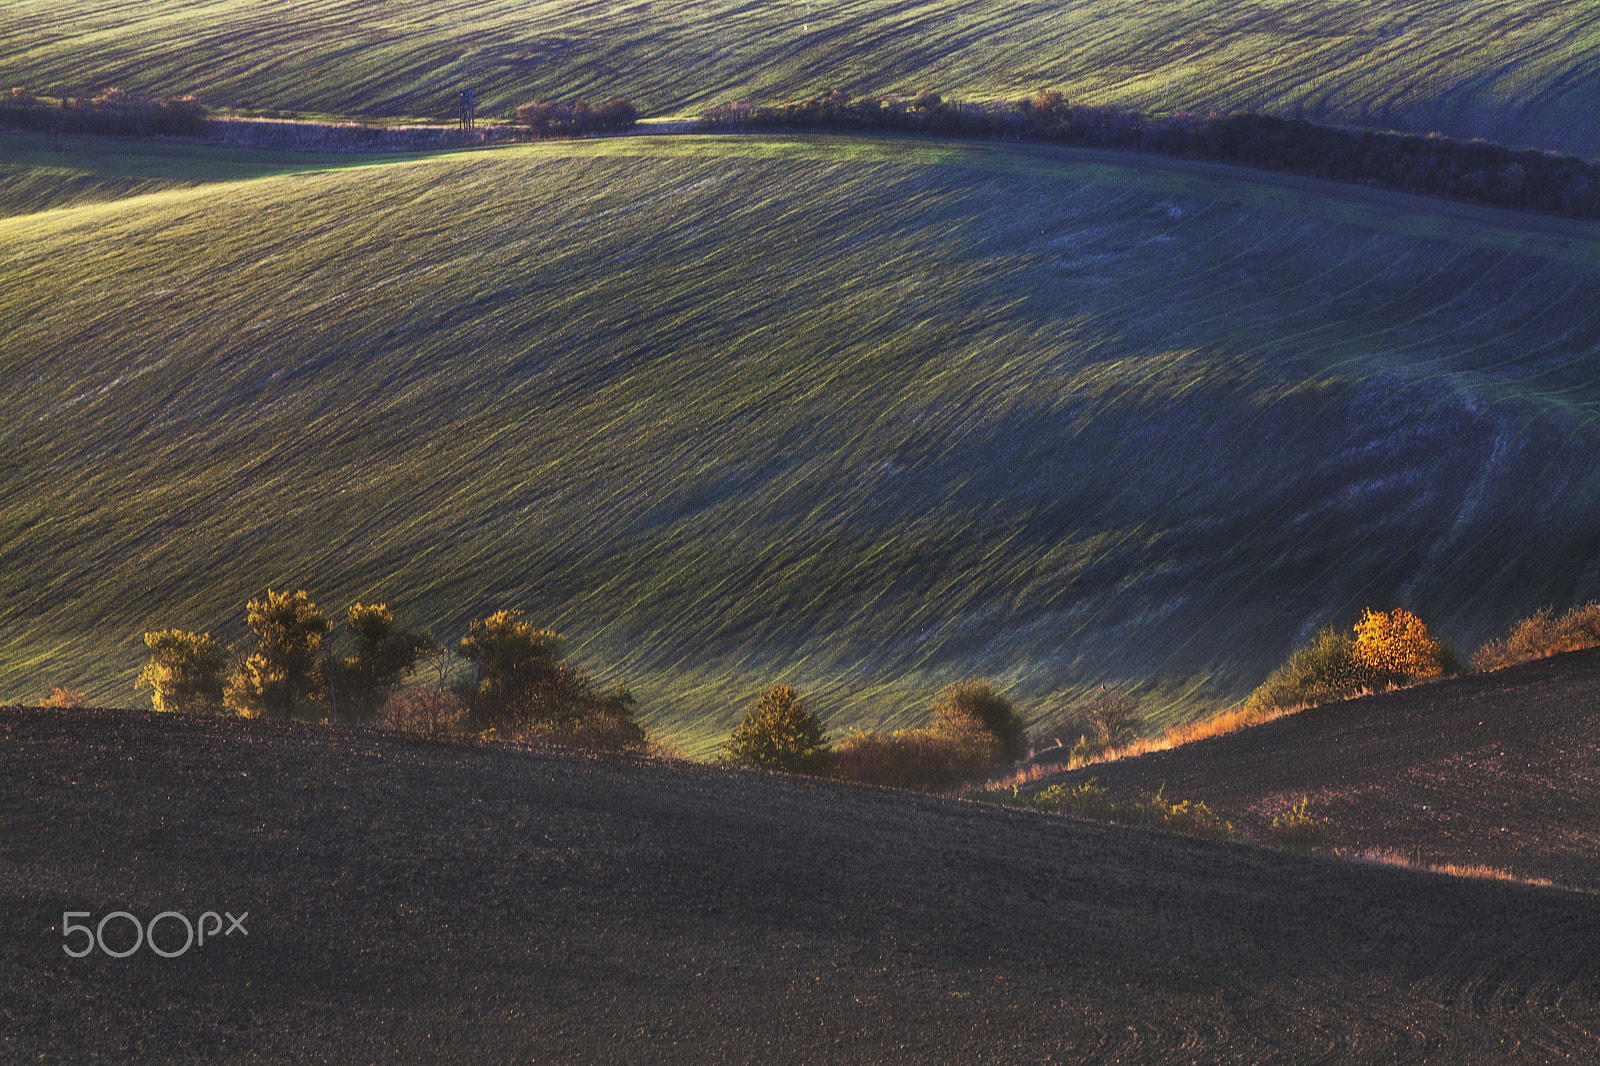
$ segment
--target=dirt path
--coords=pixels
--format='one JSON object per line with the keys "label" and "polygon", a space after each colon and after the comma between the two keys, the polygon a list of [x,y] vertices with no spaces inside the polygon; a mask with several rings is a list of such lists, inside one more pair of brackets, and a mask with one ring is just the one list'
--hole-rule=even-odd
{"label": "dirt path", "polygon": [[[0,709],[0,1034],[0,1061],[503,1062],[1535,1062],[1591,1053],[1600,1024],[1600,929],[1593,898],[1552,889],[1459,880],[1090,824],[1003,808],[697,766],[611,761],[512,747],[447,746],[319,727],[122,713]],[[148,920],[161,911],[248,913],[248,935],[222,936],[171,960],[142,949],[126,959],[63,953],[62,912],[122,910]],[[169,919],[164,948],[175,951],[182,931]]]}

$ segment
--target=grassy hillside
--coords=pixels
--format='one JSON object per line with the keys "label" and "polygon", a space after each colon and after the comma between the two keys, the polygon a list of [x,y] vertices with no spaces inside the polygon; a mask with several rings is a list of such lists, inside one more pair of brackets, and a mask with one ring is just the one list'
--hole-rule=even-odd
{"label": "grassy hillside", "polygon": [[364,165],[372,160],[358,156],[265,150],[232,150],[152,139],[57,136],[29,133],[8,133],[0,137],[0,217],[30,213],[78,204],[106,202],[146,193],[292,173]]}
{"label": "grassy hillside", "polygon": [[511,149],[208,186],[0,220],[0,553],[0,697],[31,701],[49,684],[77,684],[108,704],[132,704],[143,629],[173,625],[237,637],[244,601],[270,584],[305,586],[331,607],[378,597],[453,640],[471,617],[511,604],[571,634],[575,658],[635,683],[646,713],[695,751],[717,739],[742,700],[775,679],[812,691],[834,725],[914,718],[942,684],[973,671],[997,676],[1034,713],[1051,709],[1050,694],[1120,676],[1162,679],[1157,714],[1180,715],[1252,686],[1318,623],[1349,623],[1363,605],[1405,604],[1468,646],[1539,604],[1600,594],[1595,360],[1600,339],[1600,229],[1179,163],[1131,167],[1117,157],[890,140],[633,140]]}
{"label": "grassy hillside", "polygon": [[[13,1062],[160,1062],[932,1063],[1396,1062],[1537,1064],[1591,1059],[1600,1015],[1600,935],[1593,897],[1554,889],[1440,877],[955,801],[701,766],[617,761],[510,745],[458,746],[284,723],[0,708],[0,923],[18,934],[0,941],[0,1055]],[[245,934],[213,935],[177,957],[85,955],[83,934],[64,935],[64,911],[81,925],[120,909],[145,922],[170,909],[192,921],[208,910],[242,918]],[[104,926],[111,951],[134,946],[127,917]],[[169,916],[157,928],[163,951],[183,947],[182,923]]]}
{"label": "grassy hillside", "polygon": [[213,104],[352,114],[446,117],[459,87],[474,85],[490,111],[503,112],[530,98],[626,94],[656,114],[692,110],[726,98],[786,99],[829,88],[854,92],[931,89],[978,98],[1056,86],[1075,99],[1159,109],[1251,109],[1593,153],[1600,151],[1600,10],[1568,0],[1333,0],[1295,4],[1272,0],[1103,0],[1080,3],[920,0],[848,0],[830,5],[798,0],[762,5],[671,2],[626,6],[492,0],[481,2],[400,0],[380,6],[336,0],[264,5],[246,0],[157,0],[136,4],[99,0],[16,0],[9,4],[0,65],[9,84],[75,92],[114,86],[141,92],[196,92]]}

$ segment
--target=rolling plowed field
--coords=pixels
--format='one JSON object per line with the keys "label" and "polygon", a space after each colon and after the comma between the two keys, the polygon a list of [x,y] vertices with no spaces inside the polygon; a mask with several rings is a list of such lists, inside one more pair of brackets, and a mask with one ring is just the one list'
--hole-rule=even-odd
{"label": "rolling plowed field", "polygon": [[[998,807],[694,765],[611,761],[512,746],[449,746],[320,727],[131,713],[0,709],[0,1061],[209,1062],[1522,1062],[1581,1061],[1600,1040],[1600,922],[1594,897],[1553,888],[1459,879],[1094,824]],[[248,913],[246,929],[173,957],[63,953],[62,912],[119,910],[148,920],[162,911]],[[175,952],[182,931],[168,918],[161,943]]]}

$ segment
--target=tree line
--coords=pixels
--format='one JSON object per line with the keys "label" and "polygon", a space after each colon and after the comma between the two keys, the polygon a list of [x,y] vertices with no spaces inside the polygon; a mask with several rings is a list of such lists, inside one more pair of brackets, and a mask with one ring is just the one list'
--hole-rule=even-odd
{"label": "tree line", "polygon": [[1176,113],[1159,117],[1128,108],[1072,104],[1058,91],[1044,89],[1028,98],[978,103],[945,101],[937,92],[855,98],[839,91],[775,107],[723,102],[703,112],[702,125],[711,129],[908,131],[949,136],[990,137],[1082,146],[1123,148],[1246,166],[1517,209],[1582,218],[1600,218],[1600,167],[1568,154],[1516,149],[1483,141],[1344,128],[1256,113]]}
{"label": "tree line", "polygon": [[[314,720],[353,725],[389,725],[438,733],[456,731],[517,739],[540,739],[610,750],[643,751],[649,746],[645,729],[634,719],[635,700],[624,684],[602,696],[589,676],[565,661],[566,642],[558,633],[535,626],[517,610],[501,610],[474,621],[454,650],[439,645],[429,632],[403,628],[388,605],[352,603],[336,628],[305,591],[267,591],[264,597],[249,600],[245,619],[256,646],[239,656],[209,635],[173,629],[145,633],[149,658],[135,685],[151,689],[154,710],[193,713],[234,713],[248,717]],[[426,663],[434,665],[434,684],[401,689]]]}

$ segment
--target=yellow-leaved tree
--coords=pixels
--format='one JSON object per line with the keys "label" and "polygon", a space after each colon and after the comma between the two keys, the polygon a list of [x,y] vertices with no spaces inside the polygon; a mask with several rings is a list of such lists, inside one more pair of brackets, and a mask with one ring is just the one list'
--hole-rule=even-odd
{"label": "yellow-leaved tree", "polygon": [[227,650],[207,633],[197,634],[176,629],[146,632],[144,639],[151,657],[136,681],[135,688],[151,687],[153,709],[159,712],[216,713],[223,710],[223,674],[228,662]]}
{"label": "yellow-leaved tree", "polygon": [[1425,624],[1411,612],[1398,608],[1389,612],[1366,610],[1354,628],[1352,656],[1358,666],[1372,682],[1402,684],[1440,676],[1444,673],[1443,644],[1430,635]]}
{"label": "yellow-leaved tree", "polygon": [[329,622],[304,590],[280,593],[269,588],[264,599],[251,599],[247,606],[247,623],[257,638],[258,648],[241,663],[227,683],[224,697],[227,707],[246,717],[293,717],[298,702],[319,694],[316,670],[322,654],[324,635],[330,630]]}

